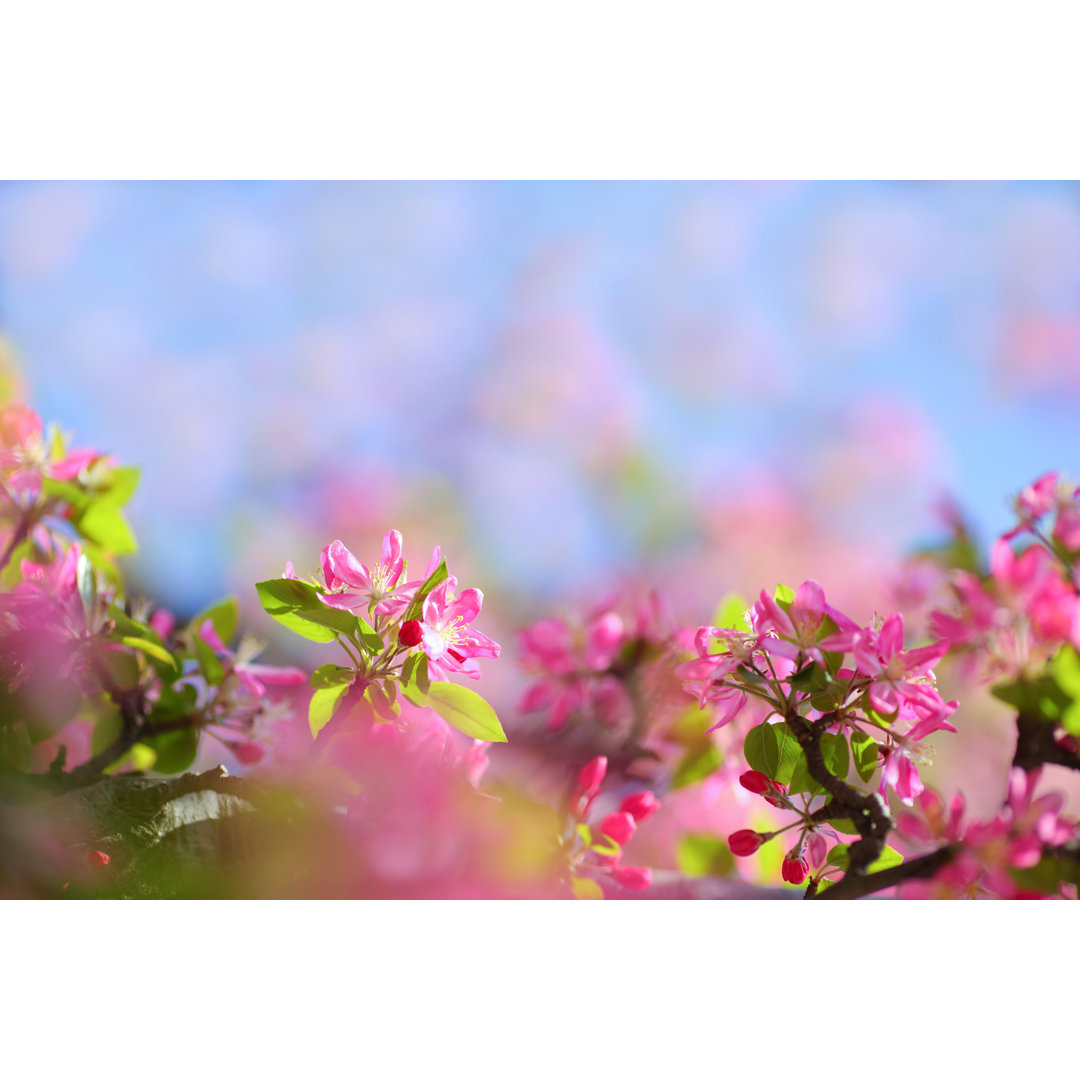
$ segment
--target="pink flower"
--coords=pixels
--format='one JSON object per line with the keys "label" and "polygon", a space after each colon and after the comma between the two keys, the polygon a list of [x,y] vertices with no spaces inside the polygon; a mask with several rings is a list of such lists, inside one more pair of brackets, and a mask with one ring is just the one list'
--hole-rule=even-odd
{"label": "pink flower", "polygon": [[58,457],[50,439],[44,437],[41,421],[37,413],[21,402],[13,402],[0,409],[0,476],[6,489],[35,497],[40,493],[42,476],[67,481],[75,479],[80,472],[101,456],[97,451],[86,449],[73,450]]}
{"label": "pink flower", "polygon": [[957,702],[945,703],[933,688],[929,674],[933,666],[945,655],[949,647],[945,641],[913,650],[903,650],[903,619],[899,613],[892,613],[877,634],[868,630],[855,646],[854,653],[858,670],[872,678],[867,694],[874,710],[883,715],[891,715],[897,712],[902,701],[908,702],[920,717],[946,717],[957,709]]}
{"label": "pink flower", "polygon": [[369,614],[392,615],[405,608],[411,599],[411,593],[397,588],[406,564],[402,556],[402,534],[396,530],[390,530],[384,535],[382,546],[383,558],[370,570],[351,553],[340,540],[335,540],[325,547],[321,555],[322,570],[328,594],[321,597],[328,606],[349,610],[368,608]]}
{"label": "pink flower", "polygon": [[424,598],[421,647],[429,659],[429,673],[435,678],[443,677],[448,672],[465,674],[474,679],[480,677],[480,671],[473,658],[494,658],[500,656],[501,646],[485,635],[469,626],[479,614],[484,600],[482,592],[474,588],[464,590],[459,597],[452,592],[457,586],[457,580],[451,575],[437,586]]}
{"label": "pink flower", "polygon": [[[795,661],[801,656],[808,656],[820,664],[824,663],[823,650],[833,651],[838,647],[834,640],[840,635],[851,635],[858,631],[857,625],[844,614],[826,602],[821,584],[813,580],[806,580],[796,589],[794,597],[786,612],[775,599],[763,589],[751,612],[751,622],[755,629],[763,635],[760,646],[772,655]],[[838,631],[823,640],[822,633],[827,616],[836,624]],[[774,638],[769,631],[779,635]]]}

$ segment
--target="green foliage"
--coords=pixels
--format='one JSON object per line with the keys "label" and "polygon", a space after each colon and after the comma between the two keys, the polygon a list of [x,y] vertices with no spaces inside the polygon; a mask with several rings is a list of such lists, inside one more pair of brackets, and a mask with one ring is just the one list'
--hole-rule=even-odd
{"label": "green foliage", "polygon": [[494,710],[481,696],[468,688],[447,682],[431,683],[428,693],[428,703],[447,722],[470,737],[491,742],[506,742],[507,738]]}
{"label": "green foliage", "polygon": [[331,642],[341,635],[353,640],[360,640],[368,652],[374,652],[382,648],[382,640],[365,624],[366,633],[361,637],[360,619],[350,612],[328,606],[321,601],[319,592],[315,586],[297,579],[279,578],[257,583],[256,588],[263,607],[272,618],[306,639],[318,642]]}
{"label": "green foliage", "polygon": [[991,688],[994,696],[1021,712],[1037,715],[1049,722],[1060,723],[1071,735],[1080,736],[1080,656],[1072,645],[1064,645],[1048,664],[1045,675],[1033,680],[1018,680]]}
{"label": "green foliage", "polygon": [[677,867],[687,877],[728,877],[734,872],[735,861],[729,847],[725,841],[709,834],[691,833],[684,836],[679,842],[676,852]]}
{"label": "green foliage", "polygon": [[677,765],[671,780],[671,789],[677,789],[699,782],[716,770],[723,762],[723,754],[710,737],[691,746],[684,754]]}
{"label": "green foliage", "polygon": [[333,717],[346,694],[350,688],[348,684],[338,684],[316,690],[311,696],[308,715],[309,725],[313,738],[317,737],[319,733]]}
{"label": "green foliage", "polygon": [[767,721],[749,731],[744,744],[744,755],[751,768],[761,772],[781,784],[789,784],[795,770],[805,759],[795,737],[784,723],[771,724]]}
{"label": "green foliage", "polygon": [[855,731],[851,736],[850,742],[851,752],[857,774],[863,782],[868,782],[875,773],[878,763],[878,745],[875,739],[867,733],[860,731]]}
{"label": "green foliage", "polygon": [[235,598],[230,597],[215,603],[203,609],[188,624],[189,634],[193,637],[197,636],[199,629],[208,618],[217,635],[223,644],[228,645],[236,633],[238,625],[238,605]]}
{"label": "green foliage", "polygon": [[[825,761],[825,768],[839,780],[845,779],[848,774],[848,740],[840,734],[825,732],[821,738],[821,755]],[[793,795],[799,792],[804,792],[809,795],[820,795],[825,791],[824,787],[811,777],[805,754],[800,753],[800,761],[792,774],[791,791]]]}
{"label": "green foliage", "polygon": [[[903,864],[903,856],[893,848],[885,845],[880,856],[870,864],[865,872],[872,873]],[[832,866],[842,871],[847,871],[849,864],[849,855],[850,845],[842,844],[832,847],[825,866]]]}
{"label": "green foliage", "polygon": [[414,619],[421,619],[423,611],[423,601],[432,590],[449,576],[445,558],[442,559],[434,570],[417,589],[412,601],[401,618],[402,623]]}
{"label": "green foliage", "polygon": [[427,656],[422,652],[416,652],[409,655],[404,662],[401,669],[399,683],[399,688],[403,696],[414,705],[424,707],[428,705],[428,692],[430,685]]}
{"label": "green foliage", "polygon": [[180,773],[190,768],[196,758],[200,733],[194,726],[151,736],[145,737],[140,741],[155,754],[152,768],[159,772],[171,774]]}

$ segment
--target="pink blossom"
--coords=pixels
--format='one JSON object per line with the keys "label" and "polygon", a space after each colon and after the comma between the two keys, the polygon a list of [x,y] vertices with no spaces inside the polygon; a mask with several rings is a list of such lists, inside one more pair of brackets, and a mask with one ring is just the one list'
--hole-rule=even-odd
{"label": "pink blossom", "polygon": [[424,598],[421,647],[429,661],[429,673],[434,678],[444,677],[446,673],[463,673],[474,679],[481,677],[474,658],[497,658],[501,651],[500,645],[470,625],[479,614],[483,603],[483,592],[474,588],[465,589],[458,597],[453,594],[458,582],[451,575],[438,585]]}
{"label": "pink blossom", "polygon": [[329,606],[348,610],[367,609],[369,614],[392,615],[405,608],[411,599],[410,591],[397,588],[406,564],[402,556],[402,534],[396,530],[389,530],[383,537],[382,548],[383,558],[369,570],[340,540],[333,541],[324,548],[321,555],[322,572],[328,592],[320,598]]}
{"label": "pink blossom", "polygon": [[945,703],[932,687],[930,671],[949,649],[948,642],[940,641],[935,644],[911,650],[903,650],[903,619],[899,613],[892,613],[877,634],[868,629],[855,646],[854,653],[858,670],[872,678],[867,694],[874,710],[884,715],[891,715],[897,712],[902,701],[908,702],[920,717],[946,717],[956,710],[957,702]]}
{"label": "pink blossom", "polygon": [[57,457],[51,440],[44,437],[41,421],[37,413],[21,402],[12,402],[0,409],[0,476],[6,489],[35,497],[40,493],[42,480],[44,476],[66,481],[75,479],[80,472],[101,456],[97,451],[86,449],[72,450]]}

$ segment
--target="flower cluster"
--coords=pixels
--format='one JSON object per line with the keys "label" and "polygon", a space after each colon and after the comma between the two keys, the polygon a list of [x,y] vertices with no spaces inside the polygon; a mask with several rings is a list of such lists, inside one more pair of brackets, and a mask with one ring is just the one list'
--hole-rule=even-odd
{"label": "flower cluster", "polygon": [[929,789],[920,794],[914,811],[902,814],[897,820],[897,831],[916,851],[927,845],[950,845],[955,852],[951,860],[928,880],[906,882],[901,890],[904,898],[973,898],[1034,899],[1061,891],[1075,897],[1075,885],[1063,884],[1054,851],[1075,835],[1077,823],[1063,816],[1064,796],[1056,792],[1033,797],[1042,769],[1027,771],[1018,767],[1011,768],[1006,802],[995,816],[983,822],[964,822],[965,800],[960,792],[953,797],[947,810],[941,795]]}
{"label": "flower cluster", "polygon": [[290,561],[281,579],[258,583],[258,591],[265,610],[286,627],[312,640],[338,643],[348,656],[349,665],[323,664],[312,674],[309,722],[314,737],[334,718],[362,710],[377,721],[394,722],[401,716],[400,697],[419,707],[430,706],[443,718],[470,736],[490,741],[506,741],[495,712],[479,695],[447,680],[451,674],[480,678],[478,659],[498,657],[502,647],[472,625],[482,609],[483,593],[477,588],[460,589],[436,546],[423,577],[409,581],[401,532],[392,529],[383,536],[381,559],[368,568],[338,539],[325,546],[320,556],[321,582],[315,574],[308,582],[299,579]]}
{"label": "flower cluster", "polygon": [[[983,576],[968,570],[954,570],[951,582],[955,603],[953,611],[935,611],[931,617],[932,628],[953,650],[964,655],[973,673],[986,679],[1025,679],[1037,676],[1043,665],[1066,643],[1080,649],[1080,599],[1076,565],[1080,550],[1080,502],[1075,486],[1059,481],[1056,473],[1048,473],[1023,492],[1016,500],[1018,524],[995,543],[991,553],[989,574]],[[1010,544],[1015,538],[1028,535],[1036,541],[1017,553]],[[1053,511],[1055,517],[1048,536],[1040,526],[1044,517]]]}

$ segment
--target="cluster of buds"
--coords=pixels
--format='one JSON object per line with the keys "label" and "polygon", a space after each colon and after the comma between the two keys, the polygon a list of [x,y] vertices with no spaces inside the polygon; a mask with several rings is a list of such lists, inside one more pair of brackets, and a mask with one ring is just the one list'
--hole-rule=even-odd
{"label": "cluster of buds", "polygon": [[584,873],[590,876],[606,875],[623,888],[638,890],[648,888],[652,883],[652,873],[648,868],[621,865],[622,849],[633,837],[639,824],[654,814],[660,807],[660,802],[651,791],[646,790],[632,793],[623,798],[617,810],[607,815],[597,824],[590,826],[586,822],[593,804],[599,794],[607,769],[607,757],[599,756],[589,761],[579,772],[570,799],[571,832],[562,842],[569,847],[569,864],[574,876],[576,892]]}
{"label": "cluster of buds", "polygon": [[787,785],[778,783],[756,769],[740,775],[740,784],[747,790],[762,797],[773,807],[794,811],[800,815],[799,820],[781,829],[771,832],[759,832],[749,829],[738,830],[728,837],[729,846],[734,856],[745,857],[754,854],[763,844],[791,828],[801,826],[800,840],[785,854],[782,864],[782,879],[791,884],[803,884],[812,866],[817,869],[825,864],[829,848],[826,835],[835,841],[840,839],[832,828],[814,821],[807,809],[797,807],[790,798]]}

